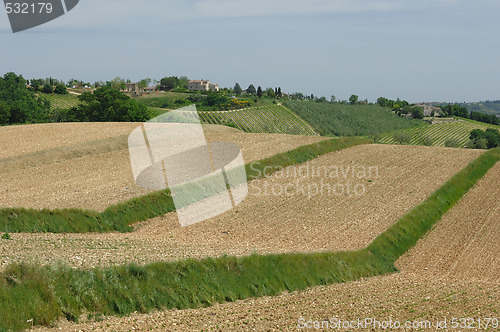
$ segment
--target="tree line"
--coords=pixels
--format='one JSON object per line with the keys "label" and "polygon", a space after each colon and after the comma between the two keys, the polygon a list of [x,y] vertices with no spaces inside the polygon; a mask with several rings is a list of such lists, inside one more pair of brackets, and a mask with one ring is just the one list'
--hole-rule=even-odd
{"label": "tree line", "polygon": [[479,129],[472,130],[470,134],[470,140],[467,147],[471,148],[482,149],[489,149],[494,148],[500,146],[500,133],[498,129],[489,128],[484,131]]}
{"label": "tree line", "polygon": [[46,122],[49,117],[50,107],[50,103],[47,99],[37,97],[34,90],[27,88],[27,80],[22,77],[10,71],[0,78],[0,125]]}
{"label": "tree line", "polygon": [[0,125],[15,124],[40,123],[59,121],[70,122],[74,121],[101,122],[111,121],[122,122],[141,122],[146,121],[153,117],[152,112],[144,105],[139,104],[134,100],[124,94],[110,82],[92,92],[85,92],[78,97],[80,104],[68,110],[61,110],[56,119],[52,113],[50,106],[50,102],[41,95],[37,95],[38,90],[27,86],[28,80],[10,71],[0,78]]}
{"label": "tree line", "polygon": [[497,125],[500,125],[500,119],[496,115],[492,114],[488,114],[482,113],[475,111],[469,111],[466,107],[454,104],[441,105],[443,112],[446,116],[456,116],[473,120],[480,122]]}

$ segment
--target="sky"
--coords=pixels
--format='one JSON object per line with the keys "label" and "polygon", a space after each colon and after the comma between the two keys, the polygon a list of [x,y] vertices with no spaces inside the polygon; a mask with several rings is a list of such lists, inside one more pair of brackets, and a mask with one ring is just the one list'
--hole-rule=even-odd
{"label": "sky", "polygon": [[158,80],[166,76],[187,76],[192,79],[207,79],[224,87],[233,87],[237,81],[244,89],[251,84],[264,87],[280,87],[287,93],[299,92],[330,98],[333,94],[340,101],[355,93],[362,100],[374,101],[381,96],[392,99],[400,98],[413,102],[439,101],[444,102],[472,102],[500,99],[500,0],[494,0],[260,0],[246,1],[240,0],[82,0],[75,8],[60,18],[38,27],[13,34],[5,10],[0,10],[0,75],[12,71],[28,79],[51,77],[66,80],[73,78],[91,82],[110,80],[117,76],[135,81],[148,77]]}

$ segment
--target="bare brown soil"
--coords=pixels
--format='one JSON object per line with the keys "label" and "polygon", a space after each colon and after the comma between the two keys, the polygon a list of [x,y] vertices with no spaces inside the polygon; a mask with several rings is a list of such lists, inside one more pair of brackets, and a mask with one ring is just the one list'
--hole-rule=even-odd
{"label": "bare brown soil", "polygon": [[[250,193],[246,200],[234,209],[210,220],[187,227],[180,227],[175,212],[136,225],[135,232],[122,234],[11,234],[12,241],[0,242],[0,265],[10,262],[32,261],[45,264],[61,260],[73,266],[84,267],[101,266],[131,262],[144,263],[160,260],[175,260],[190,257],[197,258],[227,254],[239,256],[254,253],[310,252],[323,251],[353,250],[363,248],[388,227],[481,153],[473,150],[381,145],[367,145],[350,148],[323,156],[307,164],[292,168],[305,174],[304,167],[308,167],[310,174],[306,177],[295,177],[293,171],[286,177],[286,171],[249,183]],[[325,167],[355,167],[356,171],[339,177],[311,174]],[[360,185],[367,191],[361,195],[349,194],[345,188],[350,182],[352,187]],[[321,185],[333,187],[343,184],[345,191],[320,191]],[[378,172],[360,174],[357,170],[377,166]],[[290,183],[287,194],[279,191]],[[303,185],[318,185],[309,189],[299,188]]]}
{"label": "bare brown soil", "polygon": [[114,137],[128,134],[137,127],[137,123],[52,123],[50,124],[20,125],[16,126],[8,126],[0,127],[0,158],[15,156],[49,149],[59,147]]}
{"label": "bare brown soil", "polygon": [[461,202],[448,213],[443,218],[432,231],[404,256],[398,260],[397,265],[401,270],[417,273],[432,273],[466,280],[477,279],[500,283],[500,163],[497,163],[479,183],[463,198]]}
{"label": "bare brown soil", "polygon": [[[147,191],[136,186],[131,171],[127,140],[131,131],[137,127],[138,123],[70,123],[68,124],[52,124],[5,127],[0,127],[0,158],[0,176],[2,180],[0,184],[0,206],[5,207],[46,208],[81,208],[102,211],[108,206],[137,196],[144,195]],[[221,126],[207,125],[204,130],[208,141],[234,142],[241,147],[246,162],[260,159],[304,145],[310,144],[326,139],[318,137],[271,134],[247,134],[235,129]]]}
{"label": "bare brown soil", "polygon": [[[136,225],[134,232],[125,234],[11,234],[12,240],[0,241],[0,269],[10,262],[32,262],[50,264],[60,261],[76,267],[104,266],[129,262],[144,263],[159,260],[174,260],[183,258],[261,253],[359,250],[478,155],[481,151],[407,146],[370,145],[355,147],[320,157],[309,164],[309,170],[332,166],[366,168],[377,165],[379,173],[361,176],[358,172],[338,177],[309,175],[304,177],[281,173],[250,183],[250,196],[235,209],[205,222],[181,229],[174,212]],[[128,317],[105,317],[103,321],[73,324],[63,320],[56,325],[60,331],[118,331],[141,330],[184,331],[216,330],[221,331],[258,331],[299,330],[299,319],[322,321],[336,317],[346,321],[373,317],[380,321],[431,321],[467,317],[477,318],[500,317],[499,236],[500,165],[496,165],[460,203],[445,216],[432,232],[397,263],[403,273],[322,287],[316,287],[299,292],[217,305],[209,308],[185,310],[167,310],[146,315],[134,314]],[[0,204],[40,207],[89,207],[101,209],[111,202],[116,202],[141,193],[132,189],[125,138],[137,124],[122,124],[108,132],[97,123],[92,129],[60,128],[58,134],[50,124],[39,132],[27,126],[17,133],[0,128],[1,166],[2,183],[0,190]],[[234,142],[242,146],[246,163],[316,141],[322,138],[261,134],[244,134],[229,128],[208,127],[207,136],[211,141]],[[301,191],[301,185],[344,185],[344,190],[349,183],[362,185],[366,191],[361,195],[324,191],[316,194],[314,186]],[[26,138],[39,141],[35,147],[22,141]],[[291,183],[287,196],[278,190]],[[54,141],[42,141],[48,135],[53,135]],[[4,152],[15,146],[18,152]],[[357,330],[382,330],[377,328],[362,328]],[[74,133],[88,129],[87,134]],[[7,135],[14,142],[9,145]]]}
{"label": "bare brown soil", "polygon": [[[184,310],[166,310],[145,315],[135,314],[128,317],[106,317],[100,322],[85,322],[73,324],[63,320],[57,324],[59,329],[70,331],[124,331],[133,330],[194,331],[208,330],[227,331],[299,331],[299,319],[322,322],[334,318],[349,321],[371,317],[379,321],[431,323],[430,327],[398,329],[404,331],[436,331],[436,321],[447,320],[447,328],[442,330],[467,330],[463,329],[451,329],[452,318],[475,318],[475,330],[478,330],[478,319],[500,318],[500,292],[498,244],[499,230],[500,164],[497,164],[453,209],[449,211],[431,232],[396,263],[402,272],[396,274],[323,287],[316,287],[303,291],[272,297],[266,297],[216,305],[208,308]],[[384,331],[384,329],[365,326],[355,331]]]}

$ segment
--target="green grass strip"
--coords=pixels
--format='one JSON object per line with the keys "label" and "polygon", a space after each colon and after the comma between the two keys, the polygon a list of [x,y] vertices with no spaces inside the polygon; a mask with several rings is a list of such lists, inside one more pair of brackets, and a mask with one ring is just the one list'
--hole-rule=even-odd
{"label": "green grass strip", "polygon": [[[142,267],[134,264],[86,270],[75,269],[65,266],[41,266],[21,264],[12,264],[0,276],[0,330],[29,328],[32,319],[35,325],[49,325],[61,317],[76,321],[84,311],[98,318],[102,315],[126,315],[136,311],[144,313],[154,309],[175,308],[179,309],[205,307],[218,303],[260,296],[276,295],[284,291],[302,290],[308,287],[348,281],[395,272],[394,261],[409,249],[481,178],[500,160],[500,147],[484,153],[433,193],[428,199],[405,215],[393,226],[380,235],[366,249],[350,252],[303,254],[255,255],[238,258],[228,256],[198,260],[190,259],[177,262],[157,262]],[[324,150],[318,148],[317,154]]]}
{"label": "green grass strip", "polygon": [[415,207],[397,222],[376,238],[367,248],[371,252],[388,262],[394,262],[409,249],[414,246],[421,237],[432,228],[435,223],[467,193],[469,189],[491,169],[500,158],[500,148],[495,148],[484,153],[455,175],[442,186],[430,195],[427,200]]}
{"label": "green grass strip", "polygon": [[0,328],[22,329],[31,325],[27,321],[33,319],[34,325],[47,325],[61,317],[76,321],[83,312],[91,313],[95,318],[104,315],[125,315],[135,312],[145,313],[155,309],[175,308],[180,309],[205,307],[220,303],[255,297],[277,295],[284,291],[297,291],[316,285],[350,281],[377,274],[393,272],[391,267],[382,265],[367,250],[357,252],[258,256],[254,255],[240,258],[230,257],[213,258],[166,263],[155,263],[144,266],[132,265],[80,270],[62,266],[56,267],[48,267],[21,265],[12,265],[0,278]]}
{"label": "green grass strip", "polygon": [[[123,232],[132,231],[131,224],[175,211],[175,207],[169,189],[155,192],[110,206],[101,213],[89,210],[70,209],[42,210],[19,208],[0,208],[0,232],[8,232],[12,233],[25,232],[77,233],[118,231]],[[356,145],[370,143],[367,139],[352,137],[354,138],[342,138],[327,140],[305,146],[258,161],[246,165],[248,181],[271,173],[280,168],[304,162],[315,158],[323,154],[339,150]]]}

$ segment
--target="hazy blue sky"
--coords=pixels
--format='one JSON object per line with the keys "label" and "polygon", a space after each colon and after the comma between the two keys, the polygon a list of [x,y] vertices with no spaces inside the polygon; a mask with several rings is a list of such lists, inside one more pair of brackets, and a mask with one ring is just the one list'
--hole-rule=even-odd
{"label": "hazy blue sky", "polygon": [[500,0],[494,0],[273,0],[181,0],[81,0],[78,6],[62,17],[42,26],[15,34],[11,32],[5,11],[0,12],[0,75],[11,70],[27,78],[50,76],[67,80],[73,77],[89,81],[109,80],[117,76],[136,80],[147,77],[156,78],[185,75],[193,79],[208,79],[222,86],[232,87],[237,81],[244,89],[251,83],[265,87],[281,86],[284,92],[299,92],[329,97],[333,94],[339,99],[346,99],[353,93],[373,101],[380,96],[418,101],[474,101],[500,99]]}

